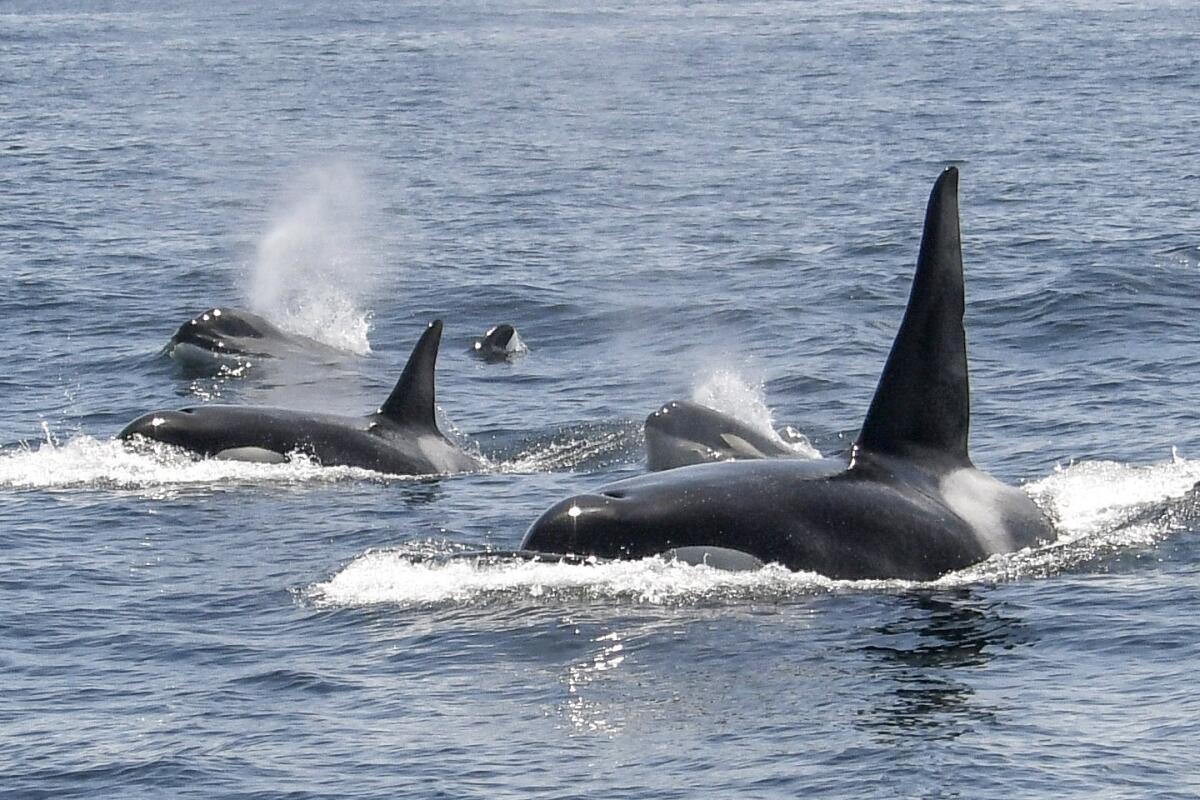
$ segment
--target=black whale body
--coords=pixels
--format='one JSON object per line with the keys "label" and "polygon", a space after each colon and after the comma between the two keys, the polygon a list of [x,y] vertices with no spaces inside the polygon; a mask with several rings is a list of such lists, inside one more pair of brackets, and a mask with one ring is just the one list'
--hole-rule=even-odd
{"label": "black whale body", "polygon": [[694,465],[622,481],[553,505],[527,530],[522,550],[615,558],[637,558],[685,550],[689,561],[705,561],[706,548],[744,553],[751,564],[753,559],[841,579],[889,578],[927,580],[990,557],[1055,539],[1050,522],[1024,492],[1004,484],[974,467],[968,454],[969,396],[963,311],[964,297],[957,197],[957,170],[949,167],[937,180],[929,201],[916,273],[907,309],[857,441],[846,457],[812,460],[756,460]]}
{"label": "black whale body", "polygon": [[511,324],[503,323],[491,328],[481,337],[474,341],[470,352],[479,359],[491,363],[507,361],[525,353],[527,349],[516,330]]}
{"label": "black whale body", "polygon": [[172,411],[154,411],[135,419],[118,436],[127,441],[138,437],[179,447],[204,456],[251,461],[281,462],[300,452],[325,465],[345,465],[404,475],[452,473],[478,469],[481,462],[445,438],[437,427],[435,415],[434,372],[443,323],[435,320],[422,335],[392,393],[378,411],[360,418],[268,407],[221,405],[203,405]]}
{"label": "black whale body", "polygon": [[297,354],[329,356],[340,355],[338,350],[308,337],[287,332],[263,317],[245,310],[231,307],[215,307],[202,312],[180,326],[167,343],[164,351],[174,360],[190,369],[206,369],[232,362],[240,363],[255,358],[281,358]]}
{"label": "black whale body", "polygon": [[730,415],[689,400],[674,400],[664,404],[645,419],[644,434],[648,468],[657,471],[704,463],[742,459],[805,457],[796,450]]}

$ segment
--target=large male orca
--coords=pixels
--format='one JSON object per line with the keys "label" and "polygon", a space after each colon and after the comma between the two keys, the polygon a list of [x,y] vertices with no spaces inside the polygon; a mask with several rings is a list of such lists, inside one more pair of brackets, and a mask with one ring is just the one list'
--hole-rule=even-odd
{"label": "large male orca", "polygon": [[730,415],[689,400],[675,400],[664,404],[645,419],[644,429],[648,468],[656,471],[703,463],[743,459],[807,457],[804,445],[791,446],[776,435],[769,435]]}
{"label": "large male orca", "polygon": [[569,498],[551,507],[527,530],[523,550],[614,558],[634,558],[671,553],[689,562],[712,560],[742,566],[771,562],[840,579],[890,578],[928,580],[991,556],[1054,539],[1053,526],[1027,495],[975,468],[968,454],[969,393],[963,313],[964,297],[957,196],[957,169],[949,168],[938,178],[929,201],[914,281],[906,312],[856,443],[845,456],[818,460],[776,459],[699,464],[617,482],[590,494]]}
{"label": "large male orca", "polygon": [[204,369],[231,363],[242,363],[255,358],[278,358],[299,352],[311,354],[334,355],[334,349],[311,338],[286,332],[261,316],[245,310],[228,307],[215,307],[207,310],[181,325],[168,342],[164,350],[170,357],[187,368]]}
{"label": "large male orca", "polygon": [[434,387],[435,364],[442,331],[442,321],[434,321],[422,335],[390,396],[376,412],[361,418],[267,407],[220,405],[203,405],[172,411],[155,411],[137,418],[118,434],[120,439],[143,438],[187,449],[203,456],[274,463],[286,461],[292,453],[302,453],[324,465],[344,465],[403,475],[462,472],[480,468],[480,461],[446,439],[436,425]]}

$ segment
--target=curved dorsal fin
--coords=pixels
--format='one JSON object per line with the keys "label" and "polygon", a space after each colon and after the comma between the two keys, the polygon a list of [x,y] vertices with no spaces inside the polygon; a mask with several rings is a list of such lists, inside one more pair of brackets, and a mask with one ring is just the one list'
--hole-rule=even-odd
{"label": "curved dorsal fin", "polygon": [[904,456],[937,455],[968,463],[969,393],[964,325],[964,290],[957,193],[958,170],[951,166],[941,174],[934,186],[928,204],[917,267],[907,308],[858,438],[857,446],[868,451]]}
{"label": "curved dorsal fin", "polygon": [[377,413],[397,425],[419,426],[437,431],[435,412],[435,365],[443,326],[439,319],[430,324],[417,343],[394,389]]}

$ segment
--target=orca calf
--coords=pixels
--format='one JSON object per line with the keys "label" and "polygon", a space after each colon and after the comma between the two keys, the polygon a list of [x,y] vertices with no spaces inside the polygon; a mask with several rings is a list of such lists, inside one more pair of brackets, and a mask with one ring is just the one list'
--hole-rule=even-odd
{"label": "orca calf", "polygon": [[644,428],[648,468],[657,471],[703,463],[744,459],[803,457],[801,453],[776,437],[772,437],[727,414],[688,400],[675,400],[665,404],[646,418]]}
{"label": "orca calf", "polygon": [[279,358],[300,350],[321,353],[335,353],[332,348],[308,337],[286,332],[264,318],[245,310],[218,307],[207,310],[179,327],[166,346],[165,351],[172,359],[189,368],[209,368],[223,363],[240,362],[259,357]]}
{"label": "orca calf", "polygon": [[747,566],[759,561],[844,579],[882,578],[928,580],[987,558],[1056,538],[1051,523],[1027,495],[975,468],[968,454],[969,400],[956,168],[949,168],[938,178],[929,201],[917,267],[907,309],[855,445],[845,456],[818,460],[774,459],[694,465],[622,481],[553,505],[526,531],[521,550],[629,559],[687,549],[681,560],[699,564],[712,549],[743,554]]}
{"label": "orca calf", "polygon": [[525,353],[528,349],[513,326],[509,324],[500,324],[489,329],[484,336],[474,341],[471,352],[479,358],[492,363],[508,360],[517,355]]}
{"label": "orca calf", "polygon": [[481,462],[444,438],[435,421],[434,371],[442,330],[442,321],[434,321],[422,335],[390,396],[376,412],[360,418],[276,408],[212,404],[145,414],[127,425],[117,437],[126,441],[137,437],[180,447],[208,457],[275,463],[286,461],[294,453],[302,453],[325,465],[355,466],[392,474],[409,475],[461,472],[479,469]]}

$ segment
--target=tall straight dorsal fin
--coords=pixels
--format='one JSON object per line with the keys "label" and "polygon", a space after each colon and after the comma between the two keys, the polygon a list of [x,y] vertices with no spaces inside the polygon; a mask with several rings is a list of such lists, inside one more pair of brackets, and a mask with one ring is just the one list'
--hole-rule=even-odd
{"label": "tall straight dorsal fin", "polygon": [[395,424],[424,427],[437,431],[435,412],[435,367],[443,325],[439,319],[430,324],[417,343],[394,389],[377,413]]}
{"label": "tall straight dorsal fin", "polygon": [[858,438],[857,446],[868,451],[898,455],[936,454],[970,464],[967,445],[969,424],[969,390],[963,317],[965,303],[957,192],[958,170],[950,166],[937,179],[929,199],[917,267],[906,311]]}

